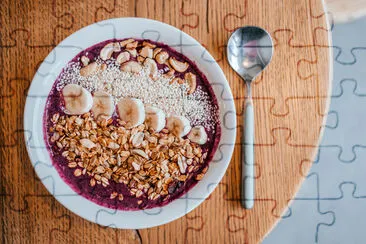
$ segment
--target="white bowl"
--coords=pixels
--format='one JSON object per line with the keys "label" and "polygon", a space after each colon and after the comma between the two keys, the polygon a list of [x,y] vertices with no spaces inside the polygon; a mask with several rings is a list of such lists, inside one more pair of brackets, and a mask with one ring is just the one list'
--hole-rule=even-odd
{"label": "white bowl", "polygon": [[[102,21],[83,28],[65,39],[48,55],[37,71],[29,89],[24,112],[24,125],[28,154],[37,174],[49,192],[64,206],[76,214],[90,221],[106,226],[128,229],[146,228],[164,224],[183,216],[195,208],[206,199],[220,181],[225,173],[231,158],[235,143],[236,129],[236,117],[227,115],[236,113],[231,91],[223,72],[219,66],[203,46],[193,38],[176,28],[157,21],[139,18],[120,18]],[[213,89],[219,104],[222,133],[218,148],[204,178],[186,194],[163,207],[137,211],[129,211],[115,210],[98,205],[75,193],[61,178],[53,165],[45,145],[42,121],[47,97],[57,76],[69,61],[81,51],[102,41],[115,38],[129,38],[127,37],[149,39],[167,44],[185,55],[197,64],[198,68],[205,74]]]}

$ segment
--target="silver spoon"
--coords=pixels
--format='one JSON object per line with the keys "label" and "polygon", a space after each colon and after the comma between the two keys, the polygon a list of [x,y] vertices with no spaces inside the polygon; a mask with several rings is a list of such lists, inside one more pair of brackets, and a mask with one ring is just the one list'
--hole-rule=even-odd
{"label": "silver spoon", "polygon": [[265,68],[270,63],[273,53],[273,44],[272,39],[268,32],[261,28],[253,26],[245,26],[247,27],[242,27],[233,32],[228,42],[227,51],[228,60],[230,65],[241,77],[246,82],[247,88],[247,98],[245,103],[244,120],[245,127],[243,131],[242,142],[242,161],[241,194],[241,203],[244,208],[251,209],[254,204],[254,119],[253,104],[251,94],[251,83]]}

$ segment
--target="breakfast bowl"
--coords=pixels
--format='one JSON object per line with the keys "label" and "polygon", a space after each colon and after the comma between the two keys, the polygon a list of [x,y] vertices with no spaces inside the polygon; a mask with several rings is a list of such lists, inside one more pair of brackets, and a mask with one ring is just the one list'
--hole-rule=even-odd
{"label": "breakfast bowl", "polygon": [[65,207],[79,216],[101,225],[125,229],[146,228],[164,224],[183,216],[194,209],[208,197],[225,174],[235,145],[236,119],[225,115],[235,112],[234,100],[228,83],[220,67],[202,45],[179,29],[157,21],[139,18],[121,18],[102,21],[83,28],[68,37],[52,50],[36,72],[28,92],[24,114],[24,127],[28,153],[37,174],[49,192]]}

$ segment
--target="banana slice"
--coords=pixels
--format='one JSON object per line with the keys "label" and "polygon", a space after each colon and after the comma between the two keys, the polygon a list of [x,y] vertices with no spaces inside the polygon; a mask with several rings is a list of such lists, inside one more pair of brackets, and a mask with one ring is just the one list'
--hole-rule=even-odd
{"label": "banana slice", "polygon": [[165,113],[161,109],[151,106],[146,106],[145,111],[146,123],[147,121],[148,126],[154,130],[156,132],[160,132],[165,126],[166,122],[166,118]]}
{"label": "banana slice", "polygon": [[200,145],[202,145],[206,143],[208,138],[207,139],[207,134],[204,127],[202,126],[196,126],[192,128],[187,137],[188,137],[188,139]]}
{"label": "banana slice", "polygon": [[137,126],[143,123],[145,119],[145,111],[144,106],[141,100],[140,99],[132,98],[124,98],[120,100],[119,100],[118,104],[117,104],[119,116],[120,116],[121,120],[127,122],[126,127],[128,128],[132,128]]}
{"label": "banana slice", "polygon": [[103,91],[96,91],[95,93],[94,91],[93,101],[93,105],[91,110],[93,113],[95,118],[100,119],[109,119],[112,115],[114,111],[114,104],[113,97],[111,96],[107,93]]}
{"label": "banana slice", "polygon": [[78,115],[86,113],[92,108],[93,102],[93,98],[90,92],[81,86],[76,84],[68,84],[62,89],[62,93],[65,103],[65,113],[71,115]]}
{"label": "banana slice", "polygon": [[179,137],[183,137],[188,134],[191,129],[190,123],[188,119],[183,116],[174,116],[174,115],[167,118],[167,122],[166,127],[174,134]]}

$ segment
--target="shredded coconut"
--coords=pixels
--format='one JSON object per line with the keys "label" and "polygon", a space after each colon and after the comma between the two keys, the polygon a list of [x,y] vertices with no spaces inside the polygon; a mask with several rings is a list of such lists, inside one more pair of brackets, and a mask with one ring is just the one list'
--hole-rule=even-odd
{"label": "shredded coconut", "polygon": [[[192,125],[202,125],[209,130],[214,130],[217,119],[217,107],[212,101],[208,93],[204,91],[198,86],[195,92],[189,95],[186,94],[189,89],[188,83],[180,84],[176,82],[169,84],[172,78],[166,78],[159,73],[156,81],[150,79],[148,71],[144,68],[139,74],[121,71],[120,66],[114,59],[106,60],[107,67],[103,72],[100,68],[96,74],[86,77],[80,75],[80,66],[79,62],[70,62],[60,75],[57,85],[57,90],[61,90],[66,85],[72,83],[81,85],[92,93],[98,90],[106,91],[114,97],[116,102],[119,98],[128,97],[140,98],[145,104],[149,104],[157,107],[163,110],[168,115],[181,115],[187,117],[190,121]],[[100,65],[104,62],[97,58],[96,62]]]}

